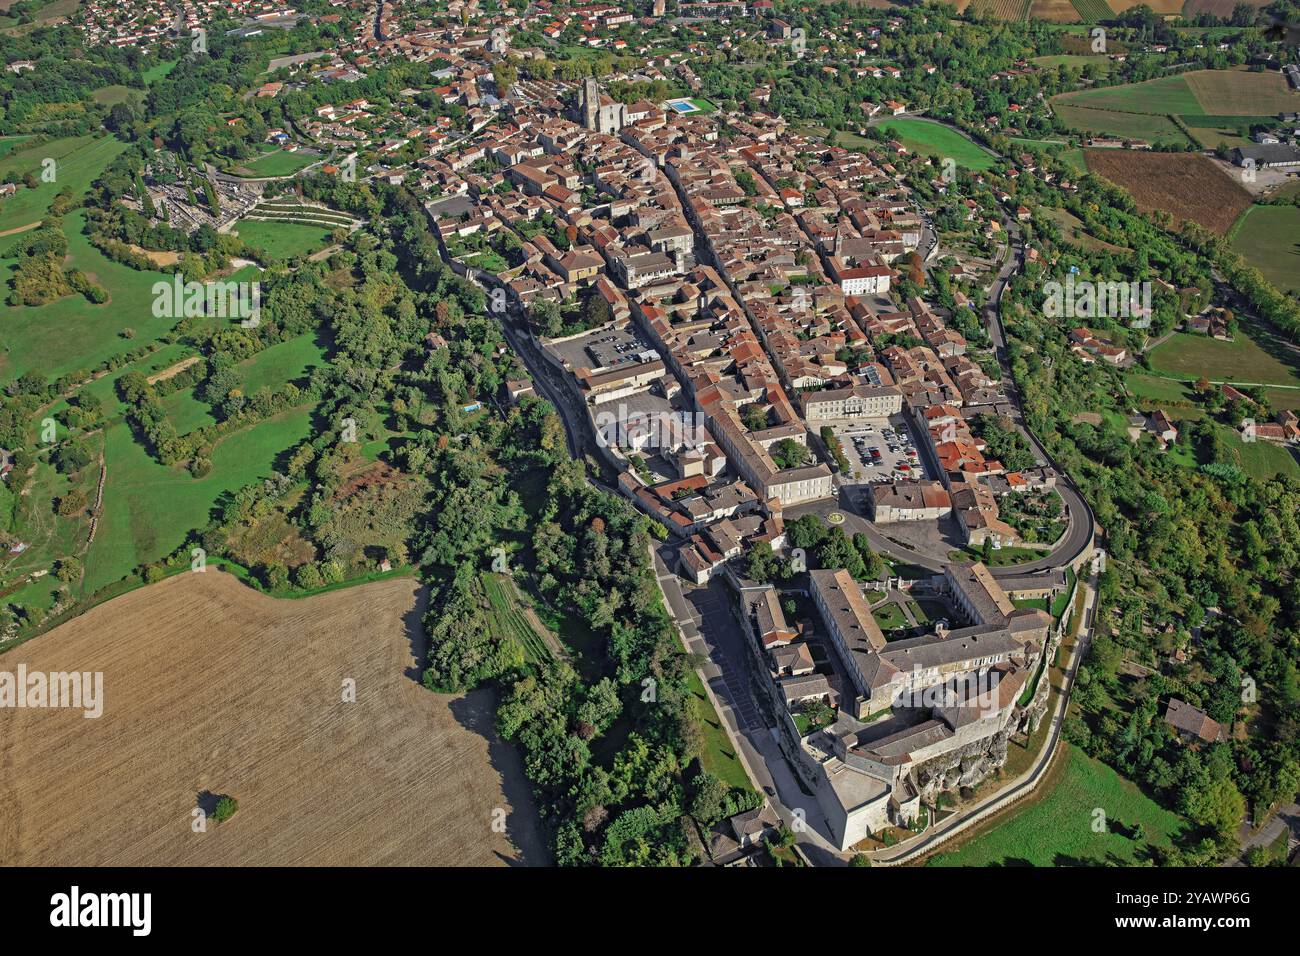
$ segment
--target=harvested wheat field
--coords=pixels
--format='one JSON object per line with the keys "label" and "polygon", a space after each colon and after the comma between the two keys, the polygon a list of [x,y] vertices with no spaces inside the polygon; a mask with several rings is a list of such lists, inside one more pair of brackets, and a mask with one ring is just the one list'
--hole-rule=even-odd
{"label": "harvested wheat field", "polygon": [[1189,219],[1221,235],[1226,234],[1243,210],[1253,203],[1250,194],[1204,155],[1192,153],[1170,153],[1116,149],[1085,149],[1085,158],[1089,171],[1106,179],[1127,190],[1144,214],[1159,209],[1169,212],[1175,227]]}
{"label": "harvested wheat field", "polygon": [[[0,709],[0,863],[30,865],[479,865],[546,861],[517,754],[492,736],[493,701],[486,690],[459,697],[432,694],[419,684],[415,667],[422,600],[414,579],[393,578],[300,600],[275,600],[210,567],[206,573],[186,573],[124,595],[0,657],[1,671],[103,671],[103,716],[87,720],[79,710]],[[218,796],[228,794],[238,800],[238,812],[224,823],[206,820],[206,832],[193,832],[195,807],[211,810]],[[342,702],[344,680],[355,680],[355,703]],[[505,832],[494,832],[494,817],[505,822]]]}

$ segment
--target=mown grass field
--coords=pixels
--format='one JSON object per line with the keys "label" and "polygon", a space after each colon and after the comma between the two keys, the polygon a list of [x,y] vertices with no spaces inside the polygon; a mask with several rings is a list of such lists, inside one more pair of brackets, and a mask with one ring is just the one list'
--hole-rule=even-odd
{"label": "mown grass field", "polygon": [[264,387],[274,389],[286,383],[299,381],[305,377],[309,369],[325,365],[325,354],[314,333],[305,333],[260,351],[238,367],[242,379],[244,394],[249,395]]}
{"label": "mown grass field", "polygon": [[276,259],[287,259],[301,255],[309,255],[329,245],[332,229],[299,223],[250,220],[240,220],[235,231],[240,239]]}
{"label": "mown grass field", "polygon": [[[1148,846],[1169,846],[1185,824],[1176,814],[1163,809],[1115,771],[1063,741],[1057,759],[1066,761],[1063,775],[1047,795],[1031,806],[1013,811],[1005,820],[949,852],[938,854],[927,862],[929,866],[1027,866],[1100,865],[1110,862],[1131,866],[1145,858]],[[1093,830],[1098,808],[1104,813],[1105,826],[1101,833]],[[1141,840],[1128,836],[1139,823],[1142,829]]]}
{"label": "mown grass field", "polygon": [[1127,112],[1119,112],[1054,101],[1053,108],[1057,115],[1069,126],[1089,134],[1110,136],[1126,139],[1141,139],[1155,144],[1187,142],[1187,138],[1172,121],[1163,115]]}
{"label": "mown grass field", "polygon": [[292,152],[282,149],[273,149],[255,160],[240,164],[240,168],[250,171],[257,176],[284,176],[292,174],[318,160],[321,156],[300,150]]}
{"label": "mown grass field", "polygon": [[1293,206],[1273,206],[1255,205],[1247,210],[1234,229],[1231,237],[1234,248],[1260,270],[1268,280],[1284,292],[1300,293],[1300,208]]}
{"label": "mown grass field", "polygon": [[[20,178],[30,173],[37,178],[37,186],[32,189],[20,187],[16,195],[0,201],[0,232],[18,228],[42,219],[57,193],[69,186],[77,196],[83,195],[93,180],[126,148],[126,144],[110,137],[79,136],[59,139],[28,146],[19,145],[0,156],[0,176],[12,174]],[[53,159],[54,182],[46,182],[41,180],[45,159]]]}
{"label": "mown grass field", "polygon": [[1179,332],[1149,353],[1151,367],[1156,373],[1193,381],[1203,376],[1213,381],[1300,386],[1300,378],[1294,366],[1278,357],[1287,354],[1281,347],[1282,343],[1270,342],[1265,331],[1256,326],[1248,326],[1243,322],[1232,342],[1221,341],[1202,335]]}
{"label": "mown grass field", "polygon": [[907,147],[926,155],[938,155],[944,158],[951,158],[961,167],[978,170],[987,170],[993,166],[995,158],[959,132],[941,124],[915,119],[891,119],[878,124]]}
{"label": "mown grass field", "polygon": [[[153,317],[153,283],[169,278],[160,273],[138,271],[106,259],[83,234],[84,214],[77,211],[64,219],[64,231],[69,241],[69,265],[92,275],[109,293],[109,301],[95,306],[80,295],[71,295],[41,307],[5,307],[0,345],[0,378],[7,380],[34,369],[51,378],[76,369],[91,369],[109,357],[126,353],[160,336],[175,326],[175,319]],[[13,272],[14,259],[0,259],[0,279],[7,284]],[[119,334],[126,328],[134,329],[135,337],[127,340]],[[8,249],[17,239],[0,240],[0,249]]]}
{"label": "mown grass field", "polygon": [[214,468],[205,478],[195,478],[180,466],[166,467],[149,457],[125,423],[114,425],[104,433],[103,447],[108,473],[105,491],[103,515],[94,544],[86,558],[85,592],[90,593],[129,574],[136,566],[162,558],[181,544],[189,530],[205,526],[218,496],[269,475],[278,456],[311,433],[311,411],[302,408],[286,412],[228,435],[217,444],[211,456]]}

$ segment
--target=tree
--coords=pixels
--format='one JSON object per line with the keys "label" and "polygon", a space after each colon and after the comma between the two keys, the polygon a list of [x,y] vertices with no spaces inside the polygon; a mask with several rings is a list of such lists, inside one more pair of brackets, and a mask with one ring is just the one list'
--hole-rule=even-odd
{"label": "tree", "polygon": [[806,446],[801,443],[790,438],[786,438],[775,443],[771,448],[770,453],[773,460],[780,468],[794,468],[803,466],[809,460],[810,454]]}
{"label": "tree", "polygon": [[213,814],[213,819],[218,823],[222,823],[230,819],[237,812],[238,806],[237,800],[229,796],[222,796],[215,807]]}
{"label": "tree", "polygon": [[779,561],[768,541],[758,541],[751,548],[747,557],[746,570],[746,576],[757,583],[770,583],[778,574]]}

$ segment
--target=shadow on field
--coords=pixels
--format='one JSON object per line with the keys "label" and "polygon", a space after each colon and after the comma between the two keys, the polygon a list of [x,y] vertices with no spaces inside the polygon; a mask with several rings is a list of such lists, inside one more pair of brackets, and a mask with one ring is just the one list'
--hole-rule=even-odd
{"label": "shadow on field", "polygon": [[535,807],[519,753],[512,745],[498,736],[495,727],[496,698],[494,692],[485,688],[473,691],[449,701],[449,710],[460,725],[484,738],[488,743],[489,763],[501,777],[502,790],[510,808],[504,820],[505,834],[518,854],[514,857],[496,853],[509,866],[547,866],[551,861],[544,842],[540,820]]}
{"label": "shadow on field", "polygon": [[404,675],[417,683],[422,684],[427,654],[427,639],[422,622],[429,603],[429,588],[421,584],[417,590],[414,605],[403,617],[403,627],[410,646],[413,664],[404,671]]}

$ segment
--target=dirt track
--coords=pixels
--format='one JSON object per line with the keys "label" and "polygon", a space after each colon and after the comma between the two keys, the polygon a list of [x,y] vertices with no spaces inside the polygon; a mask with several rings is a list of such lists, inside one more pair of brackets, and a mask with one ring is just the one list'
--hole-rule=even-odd
{"label": "dirt track", "polygon": [[[492,698],[485,690],[457,698],[431,694],[416,682],[410,625],[418,629],[421,602],[412,578],[391,579],[303,600],[276,600],[245,587],[231,576],[212,569],[202,574],[186,573],[116,599],[0,657],[0,671],[103,671],[104,715],[92,720],[73,710],[0,709],[0,862],[6,864],[171,865],[480,865],[546,861],[517,754],[492,737]],[[233,795],[240,805],[233,819],[195,834],[192,815],[203,792]],[[356,703],[340,702],[344,678],[356,680]],[[491,828],[495,809],[504,811],[506,834]]]}

